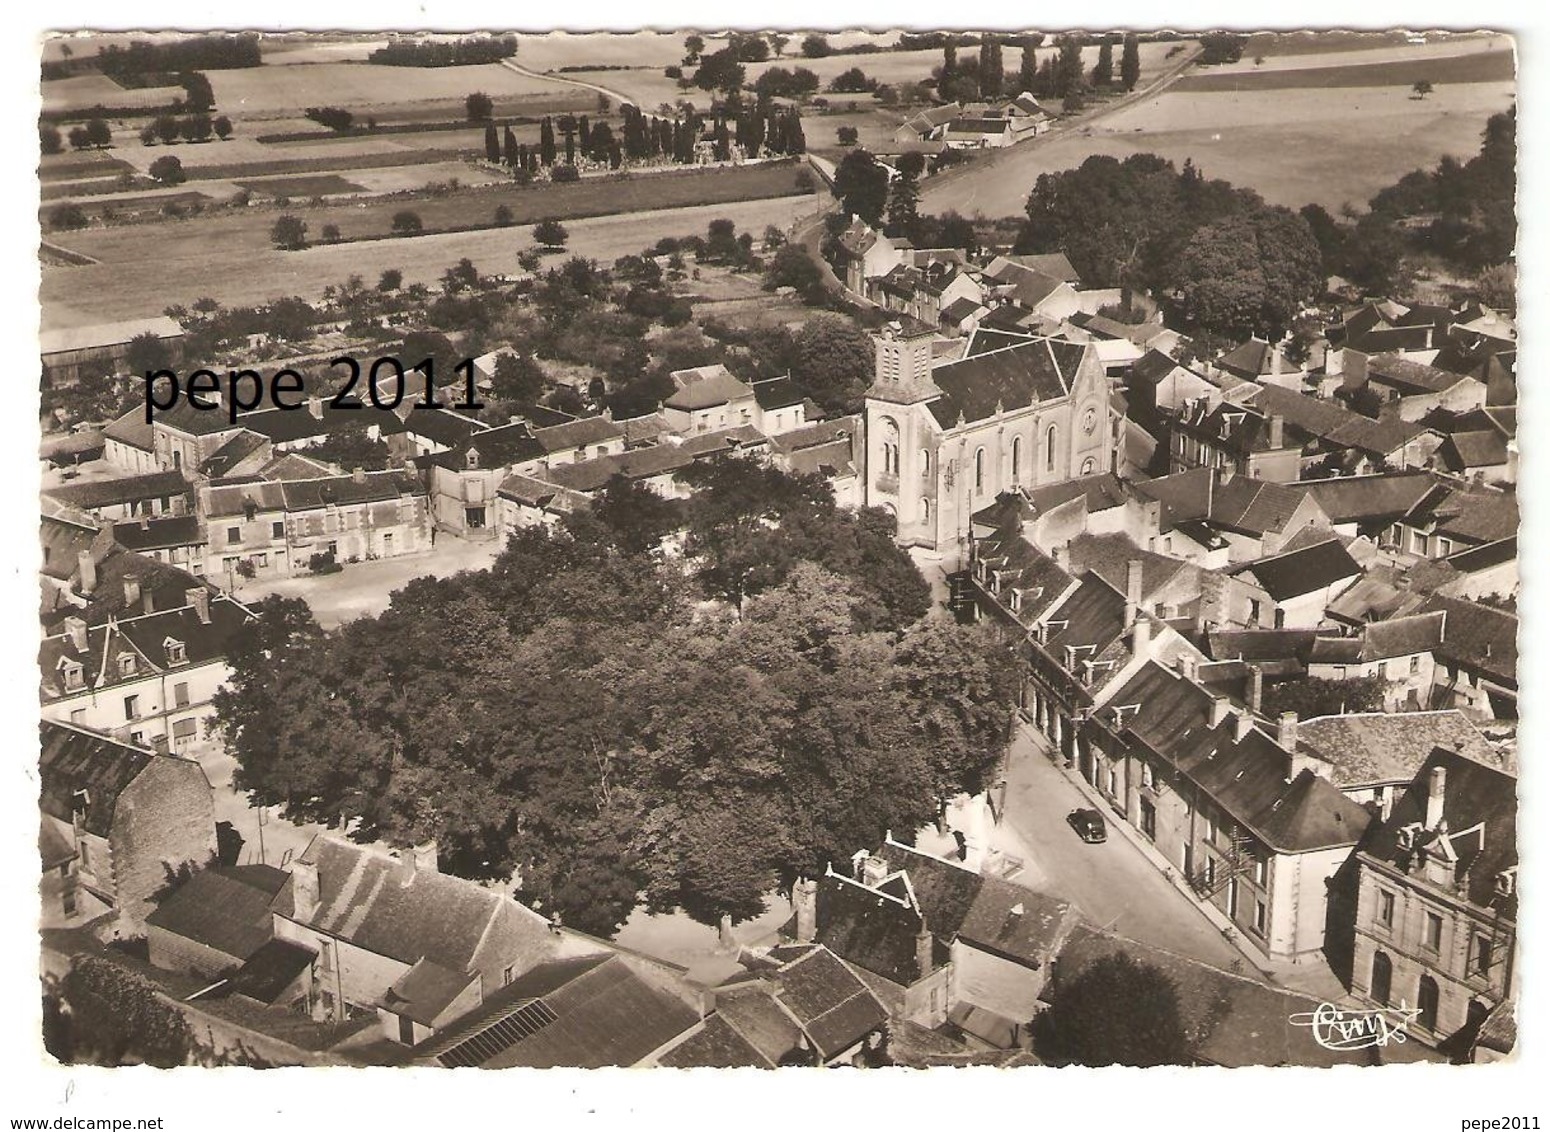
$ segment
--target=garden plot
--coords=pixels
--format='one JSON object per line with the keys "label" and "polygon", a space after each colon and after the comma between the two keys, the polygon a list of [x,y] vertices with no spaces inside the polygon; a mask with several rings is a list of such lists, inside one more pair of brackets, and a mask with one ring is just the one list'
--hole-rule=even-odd
{"label": "garden plot", "polygon": [[302,66],[214,70],[207,72],[222,111],[234,116],[251,117],[294,112],[309,106],[340,106],[361,117],[372,107],[433,100],[460,101],[472,92],[482,91],[494,98],[554,92],[557,87],[548,80],[530,78],[498,64],[436,68],[401,67],[354,63],[321,63]]}

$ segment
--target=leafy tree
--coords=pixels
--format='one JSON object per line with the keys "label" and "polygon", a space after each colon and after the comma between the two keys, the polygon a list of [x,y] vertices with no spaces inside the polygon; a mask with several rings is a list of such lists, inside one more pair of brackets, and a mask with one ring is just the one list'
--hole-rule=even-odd
{"label": "leafy tree", "polygon": [[340,228],[335,224],[329,223],[322,226],[320,235],[323,242],[327,244],[337,243],[340,238]]}
{"label": "leafy tree", "polygon": [[323,441],[308,449],[308,456],[336,465],[347,472],[357,468],[369,471],[379,471],[395,466],[396,461],[386,443],[370,436],[368,423],[363,420],[350,420],[340,427],[330,431]]}
{"label": "leafy tree", "polygon": [[730,93],[740,88],[744,84],[745,70],[735,49],[729,47],[702,58],[694,76],[695,85],[703,90]]}
{"label": "leafy tree", "polygon": [[177,119],[170,115],[161,115],[156,117],[152,123],[161,141],[167,144],[175,142],[181,134],[181,128]]}
{"label": "leafy tree", "polygon": [[1287,711],[1296,711],[1303,719],[1330,715],[1382,711],[1386,682],[1380,674],[1342,680],[1312,677],[1266,684],[1262,703],[1266,714],[1273,717]]}
{"label": "leafy tree", "polygon": [[818,34],[808,34],[801,42],[801,53],[806,57],[812,59],[821,58],[831,54],[832,49],[826,37]]}
{"label": "leafy tree", "polygon": [[870,153],[860,148],[847,153],[837,166],[834,183],[834,192],[840,198],[847,213],[858,217],[874,228],[880,224],[886,203],[888,191],[888,173]]}
{"label": "leafy tree", "polygon": [[1511,312],[1517,309],[1517,275],[1515,267],[1509,263],[1503,263],[1487,268],[1478,275],[1471,285],[1471,291],[1480,302],[1497,309]]}
{"label": "leafy tree", "polygon": [[85,126],[76,126],[71,128],[68,135],[69,141],[73,149],[80,150],[91,147],[92,143],[90,134]]}
{"label": "leafy tree", "polygon": [[1324,260],[1305,220],[1288,210],[1267,208],[1200,226],[1193,234],[1181,254],[1176,275],[1179,312],[1190,325],[1234,338],[1256,333],[1278,340],[1302,306],[1322,289]]}
{"label": "leafy tree", "polygon": [[59,130],[54,126],[48,123],[40,123],[39,128],[40,146],[42,154],[58,154],[64,151],[63,139]]}
{"label": "leafy tree", "polygon": [[1134,90],[1140,74],[1139,43],[1135,33],[1130,32],[1125,34],[1123,41],[1120,68],[1121,82],[1127,92]]}
{"label": "leafy tree", "polygon": [[865,390],[873,379],[875,367],[875,348],[869,336],[850,319],[836,315],[825,315],[808,319],[795,338],[791,370],[792,379],[812,398],[827,409],[839,412],[853,412],[859,409]]}
{"label": "leafy tree", "polygon": [[495,225],[501,227],[510,226],[513,222],[513,215],[511,209],[507,206],[503,204],[497,206],[494,212],[493,219]]}
{"label": "leafy tree", "polygon": [[213,121],[212,126],[215,133],[221,140],[225,140],[230,137],[233,131],[233,124],[227,116],[222,115],[217,117]]}
{"label": "leafy tree", "polygon": [[765,288],[770,290],[788,286],[794,288],[804,301],[812,305],[822,305],[827,295],[823,273],[804,247],[794,244],[788,244],[778,248],[766,267],[764,283]]}
{"label": "leafy tree", "polygon": [[685,50],[684,65],[689,66],[695,65],[699,60],[705,48],[705,41],[699,34],[692,34],[685,38]]}
{"label": "leafy tree", "polygon": [[270,237],[276,247],[287,250],[294,250],[305,246],[307,227],[305,222],[293,214],[284,214],[277,219],[271,228]]}
{"label": "leafy tree", "polygon": [[403,276],[399,269],[386,269],[381,273],[377,286],[378,292],[387,293],[396,291],[402,286]]}
{"label": "leafy tree", "polygon": [[402,210],[394,214],[391,223],[391,229],[396,235],[407,236],[420,234],[423,230],[423,223],[419,214],[411,210]]}
{"label": "leafy tree", "polygon": [[830,82],[829,91],[841,93],[865,93],[874,90],[877,86],[877,80],[870,78],[858,67],[853,67],[841,72]]}
{"label": "leafy tree", "polygon": [[679,529],[683,521],[683,503],[679,500],[668,499],[649,488],[620,474],[615,474],[595,498],[589,511],[567,517],[567,526],[577,538],[590,536],[593,525],[608,544],[628,555],[643,555],[654,551],[666,536]]}
{"label": "leafy tree", "polygon": [[493,101],[488,95],[481,91],[477,91],[465,96],[465,107],[467,120],[475,123],[488,121],[493,113]]}
{"label": "leafy tree", "polygon": [[1418,98],[1423,98],[1427,95],[1433,92],[1433,84],[1428,80],[1419,80],[1413,84],[1412,89],[1415,94]]}
{"label": "leafy tree", "polygon": [[172,355],[165,342],[153,332],[145,331],[132,338],[126,347],[125,366],[130,374],[147,374],[172,365]]}
{"label": "leafy tree", "polygon": [[493,377],[493,390],[497,399],[522,404],[530,404],[536,402],[543,392],[546,385],[546,378],[542,369],[531,355],[514,351],[501,352],[496,361]]}
{"label": "leafy tree", "polygon": [[1219,32],[1205,34],[1200,37],[1200,43],[1203,50],[1199,60],[1200,65],[1207,66],[1239,62],[1248,37],[1240,35]]}
{"label": "leafy tree", "polygon": [[1072,979],[1060,979],[1058,965],[1052,1005],[1035,1020],[1035,1049],[1042,1061],[1055,1065],[1107,1066],[1116,1064],[1137,1067],[1190,1064],[1194,1058],[1194,1043],[1183,1022],[1177,985],[1161,968],[1138,962],[1122,950],[1096,959]]}
{"label": "leafy tree", "polygon": [[1084,72],[1082,60],[1082,44],[1080,39],[1074,35],[1069,34],[1057,37],[1058,54],[1055,64],[1055,88],[1051,93],[1063,99],[1074,94],[1080,96],[1084,85]]}
{"label": "leafy tree", "polygon": [[[887,221],[885,232],[891,236],[900,236],[913,240],[917,237],[919,226],[919,170],[924,165],[920,154],[907,154],[900,158],[898,172],[890,189],[887,207]],[[917,158],[914,162],[906,163],[905,157]]]}
{"label": "leafy tree", "polygon": [[546,219],[535,225],[533,231],[533,237],[536,243],[545,248],[563,248],[568,239],[568,232],[562,223],[553,219]]}
{"label": "leafy tree", "polygon": [[180,124],[180,131],[185,140],[192,142],[203,142],[209,140],[213,132],[213,123],[207,115],[197,114],[184,119]]}
{"label": "leafy tree", "polygon": [[155,983],[104,956],[85,954],[77,956],[59,984],[59,996],[68,1007],[69,1046],[73,1062],[111,1066],[138,1063],[167,1068],[191,1064],[201,1055],[201,1048],[182,1011],[158,996]]}
{"label": "leafy tree", "polygon": [[87,138],[90,145],[99,148],[105,148],[111,145],[112,141],[111,131],[106,121],[99,117],[93,117],[86,123]]}
{"label": "leafy tree", "polygon": [[159,183],[165,185],[174,185],[185,182],[186,176],[178,157],[171,155],[163,155],[152,162],[149,168],[149,175]]}

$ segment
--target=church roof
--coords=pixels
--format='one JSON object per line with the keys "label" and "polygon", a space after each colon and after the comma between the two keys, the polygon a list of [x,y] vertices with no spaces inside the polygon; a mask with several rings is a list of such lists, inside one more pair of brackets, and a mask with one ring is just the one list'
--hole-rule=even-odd
{"label": "church roof", "polygon": [[954,428],[961,419],[970,423],[989,419],[1000,411],[1024,407],[1068,395],[1087,346],[1046,337],[982,353],[933,368],[931,378],[944,395],[930,403],[930,410],[944,428]]}

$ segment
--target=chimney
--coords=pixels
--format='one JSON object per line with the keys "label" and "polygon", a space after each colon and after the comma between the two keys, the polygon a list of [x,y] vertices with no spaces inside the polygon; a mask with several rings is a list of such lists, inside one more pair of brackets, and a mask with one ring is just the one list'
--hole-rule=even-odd
{"label": "chimney", "polygon": [[795,917],[796,943],[810,943],[816,939],[816,923],[817,881],[806,878],[797,879],[793,887],[792,900]]}
{"label": "chimney", "polygon": [[351,476],[352,482],[356,484],[364,484],[366,480],[364,469],[358,466],[353,469]]}
{"label": "chimney", "polygon": [[1142,596],[1144,563],[1138,559],[1132,559],[1127,564],[1125,619],[1125,625],[1127,629],[1135,625]]}
{"label": "chimney", "polygon": [[1250,711],[1245,710],[1237,713],[1235,717],[1235,740],[1241,742],[1253,728],[1254,718]]}
{"label": "chimney", "polygon": [[860,879],[868,887],[875,887],[881,884],[886,878],[889,872],[887,863],[883,859],[869,854],[862,863],[862,875]]}
{"label": "chimney", "polygon": [[1131,654],[1133,658],[1141,658],[1146,652],[1151,640],[1151,621],[1143,615],[1135,620],[1132,631]]}
{"label": "chimney", "polygon": [[72,648],[75,652],[84,654],[88,649],[87,626],[83,619],[76,617],[67,617],[64,622],[65,629],[70,638]]}
{"label": "chimney", "polygon": [[1263,672],[1261,667],[1257,665],[1248,665],[1249,678],[1247,704],[1249,712],[1255,715],[1259,714],[1261,710],[1263,687]]}
{"label": "chimney", "polygon": [[1192,654],[1186,652],[1180,654],[1177,660],[1178,669],[1180,674],[1184,679],[1193,682],[1197,679],[1198,669],[1198,658]]}
{"label": "chimney", "polygon": [[139,526],[142,531],[149,531],[149,513],[143,513],[140,517]]}
{"label": "chimney", "polygon": [[202,624],[210,624],[211,620],[209,597],[209,591],[203,587],[196,587],[187,589],[185,595],[187,604],[193,608]]}
{"label": "chimney", "polygon": [[155,604],[154,591],[149,588],[142,588],[141,597],[142,614],[149,615],[155,612]]}
{"label": "chimney", "polygon": [[411,848],[408,852],[408,860],[415,871],[434,873],[439,872],[439,861],[438,846],[436,840],[429,840]]}
{"label": "chimney", "polygon": [[152,742],[152,746],[155,752],[160,755],[168,755],[170,748],[168,735],[164,733],[153,737]]}
{"label": "chimney", "polygon": [[78,555],[78,566],[80,577],[80,593],[85,596],[91,596],[95,591],[97,584],[97,576],[96,563],[89,550],[81,550]]}
{"label": "chimney", "polygon": [[865,873],[865,865],[870,856],[870,852],[864,849],[856,852],[852,857],[852,878],[857,881],[863,881]]}
{"label": "chimney", "polygon": [[1432,769],[1428,778],[1428,782],[1424,824],[1427,830],[1436,830],[1443,818],[1446,781],[1445,767],[1437,766]]}
{"label": "chimney", "polygon": [[1069,547],[1065,544],[1060,544],[1051,549],[1050,554],[1057,567],[1063,571],[1069,573],[1070,569]]}
{"label": "chimney", "polygon": [[929,975],[933,968],[934,938],[922,917],[920,930],[916,938],[916,957],[918,976],[923,978]]}
{"label": "chimney", "polygon": [[1230,702],[1226,697],[1213,695],[1209,721],[1209,726],[1215,728],[1224,722],[1229,713]]}
{"label": "chimney", "polygon": [[1278,720],[1276,738],[1279,745],[1295,755],[1298,739],[1298,729],[1299,717],[1297,712],[1293,711],[1281,712]]}
{"label": "chimney", "polygon": [[308,397],[307,406],[308,411],[313,418],[317,420],[321,420],[323,416],[323,406],[321,398],[317,396]]}
{"label": "chimney", "polygon": [[124,602],[127,611],[141,600],[141,586],[139,580],[132,576],[126,576],[123,580]]}
{"label": "chimney", "polygon": [[318,909],[320,901],[318,872],[316,863],[298,859],[293,862],[291,872],[293,887],[293,914],[295,919],[304,922],[309,922]]}
{"label": "chimney", "polygon": [[1271,449],[1281,449],[1284,445],[1284,420],[1279,414],[1272,414],[1268,417],[1269,433],[1269,444]]}

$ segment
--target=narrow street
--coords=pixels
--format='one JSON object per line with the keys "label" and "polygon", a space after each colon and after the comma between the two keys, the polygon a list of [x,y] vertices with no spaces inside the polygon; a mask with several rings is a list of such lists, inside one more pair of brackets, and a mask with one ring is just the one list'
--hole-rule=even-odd
{"label": "narrow street", "polygon": [[1237,960],[1248,975],[1254,973],[1237,948],[1114,827],[1118,818],[1105,814],[1111,833],[1103,844],[1083,843],[1065,819],[1072,810],[1091,804],[1051,760],[1049,741],[1032,726],[1023,726],[1014,740],[1007,786],[1005,823],[1032,853],[1018,882],[1073,900],[1092,924],[1229,970]]}

